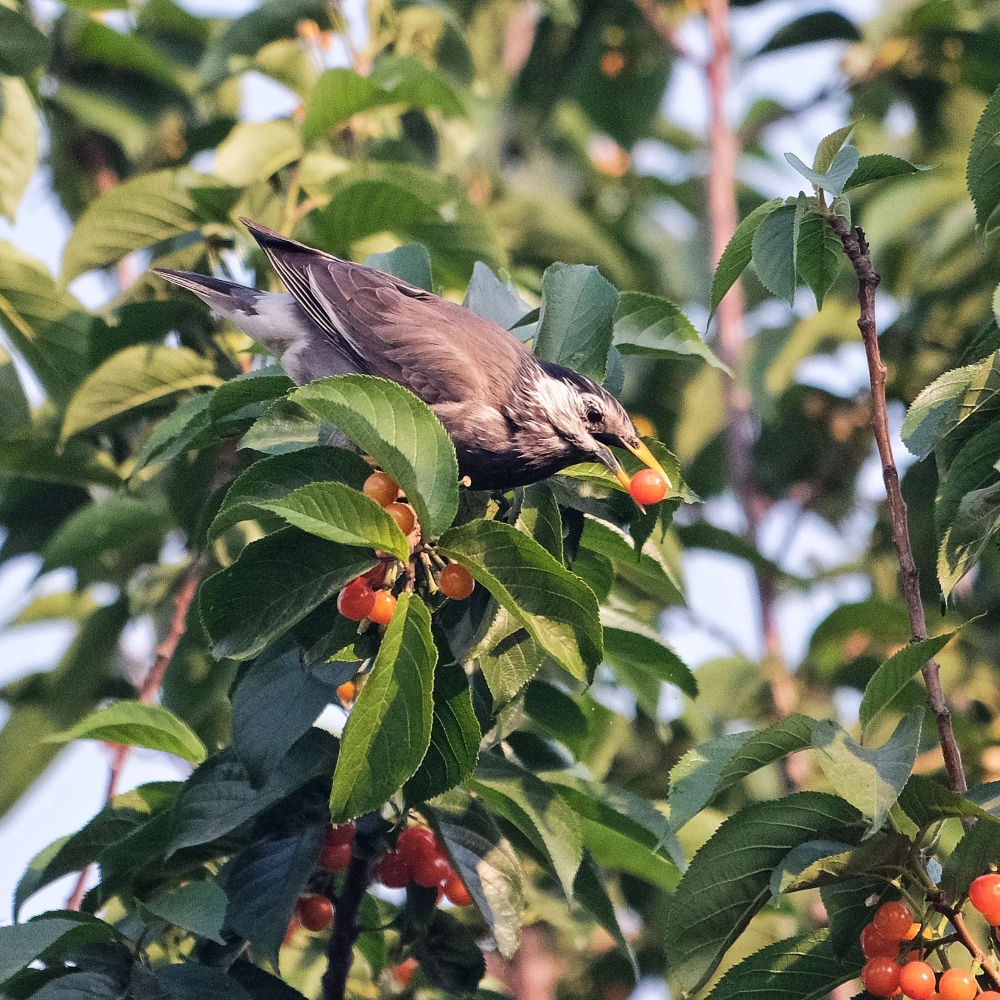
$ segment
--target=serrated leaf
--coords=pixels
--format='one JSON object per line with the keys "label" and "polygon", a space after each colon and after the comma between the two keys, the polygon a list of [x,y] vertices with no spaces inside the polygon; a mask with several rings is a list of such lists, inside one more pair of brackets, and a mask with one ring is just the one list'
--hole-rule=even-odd
{"label": "serrated leaf", "polygon": [[433,691],[433,719],[430,743],[424,758],[415,774],[405,784],[404,793],[407,802],[422,802],[448,791],[462,783],[474,771],[478,758],[482,733],[474,710],[468,678],[461,666],[448,657],[439,661],[435,669]]}
{"label": "serrated leaf", "polygon": [[946,471],[940,463],[938,490],[934,506],[934,525],[939,537],[943,536],[955,520],[964,498],[971,492],[993,484],[997,479],[996,464],[1000,455],[1000,422],[994,422],[968,438],[951,461]]}
{"label": "serrated leaf", "polygon": [[542,359],[562,364],[598,381],[603,381],[607,370],[607,360],[612,341],[614,320],[619,300],[618,291],[591,265],[570,265],[557,262],[549,266],[543,275],[540,313],[533,352]]}
{"label": "serrated leaf", "polygon": [[719,260],[713,278],[710,299],[710,319],[728,291],[752,260],[752,245],[757,231],[764,220],[783,203],[783,199],[776,198],[759,206],[740,222]]}
{"label": "serrated leaf", "polygon": [[416,772],[428,749],[433,725],[433,687],[437,653],[430,631],[430,614],[419,596],[404,594],[399,599],[395,612],[383,638],[373,666],[350,714],[343,734],[330,799],[330,812],[333,823],[342,823],[378,808]]}
{"label": "serrated leaf", "polygon": [[836,279],[843,261],[843,250],[840,240],[820,212],[806,212],[800,221],[796,257],[798,273],[814,293],[818,309],[822,309],[824,298]]}
{"label": "serrated leaf", "polygon": [[967,168],[967,184],[975,206],[977,222],[987,233],[997,226],[997,209],[1000,205],[1000,87],[990,98],[978,123],[972,140]]}
{"label": "serrated leaf", "polygon": [[279,500],[298,488],[314,481],[338,481],[358,490],[372,470],[358,454],[341,449],[327,446],[310,448],[266,458],[254,463],[234,479],[209,529],[209,537],[215,537],[241,521],[254,519],[262,502]]}
{"label": "serrated leaf", "polygon": [[795,242],[796,205],[783,205],[773,210],[761,223],[753,236],[752,259],[755,272],[763,285],[775,296],[791,304],[794,299],[796,285]]}
{"label": "serrated leaf", "polygon": [[465,566],[473,576],[554,660],[579,679],[589,678],[602,659],[602,636],[596,599],[589,587],[567,570],[533,539],[509,525],[498,521],[476,520],[452,529],[440,538],[438,549],[442,556]]}
{"label": "serrated leaf", "polygon": [[814,159],[812,169],[821,175],[827,172],[846,141],[848,140],[857,123],[853,122],[836,130],[823,138],[818,145]]}
{"label": "serrated leaf", "polygon": [[995,866],[1000,866],[1000,838],[994,825],[986,822],[979,822],[966,829],[961,839],[943,865],[940,886],[950,900],[957,904],[966,897],[972,881]]}
{"label": "serrated leaf", "polygon": [[134,460],[132,468],[133,476],[152,462],[168,462],[184,451],[208,427],[208,408],[211,401],[211,394],[201,393],[183,402],[169,415],[157,423]]}
{"label": "serrated leaf", "polygon": [[605,656],[613,664],[624,663],[661,680],[675,685],[691,698],[695,698],[699,690],[695,674],[691,670],[657,633],[631,618],[609,609],[601,609],[601,619],[604,631]]}
{"label": "serrated leaf", "polygon": [[970,492],[962,499],[953,521],[942,538],[938,552],[937,571],[943,595],[947,599],[957,584],[978,561],[989,542],[1000,532],[1000,482],[991,486]]}
{"label": "serrated leaf", "polygon": [[426,248],[418,243],[410,243],[385,252],[370,254],[364,261],[365,265],[392,275],[418,288],[433,291],[430,257]]}
{"label": "serrated leaf", "polygon": [[279,500],[260,501],[256,506],[277,514],[291,525],[318,537],[345,545],[369,548],[388,552],[404,562],[409,559],[410,546],[395,520],[378,504],[363,493],[337,482],[313,482],[297,488]]}
{"label": "serrated leaf", "polygon": [[[489,267],[481,262],[476,262],[463,301],[463,306],[480,316],[510,330],[532,311],[529,305],[523,301],[515,288],[508,282],[502,282]],[[522,328],[518,327],[515,332],[521,339],[525,339]]]}
{"label": "serrated leaf", "polygon": [[[38,129],[35,107],[27,87],[22,80],[11,77],[0,78],[0,213],[14,223],[17,210],[38,160]],[[0,38],[5,37],[0,24]]]}
{"label": "serrated leaf", "polygon": [[24,924],[0,927],[0,984],[6,981],[37,958],[67,934],[79,928],[80,924],[78,919],[47,915]]}
{"label": "serrated leaf", "polygon": [[477,908],[493,934],[501,955],[510,959],[520,943],[521,916],[525,903],[523,893],[523,873],[515,852],[492,818],[478,801],[462,791],[453,791],[423,809],[433,823],[453,866],[464,882]]}
{"label": "serrated leaf", "polygon": [[631,965],[634,979],[638,981],[640,972],[633,949],[626,938],[619,922],[617,913],[607,891],[600,868],[592,856],[586,850],[574,883],[574,897],[612,937],[624,953]]}
{"label": "serrated leaf", "polygon": [[873,182],[912,175],[921,172],[922,168],[918,167],[906,160],[889,154],[876,154],[860,157],[858,165],[847,181],[844,187],[845,192]]}
{"label": "serrated leaf", "polygon": [[947,632],[940,635],[913,643],[900,650],[882,664],[867,683],[859,710],[859,718],[864,735],[872,732],[874,723],[885,710],[889,708],[922,667],[948,644],[956,632]]}
{"label": "serrated leaf", "polygon": [[834,40],[857,42],[862,40],[861,31],[855,23],[837,11],[817,11],[804,15],[781,27],[759,51],[757,56],[798,46]]}
{"label": "serrated leaf", "polygon": [[449,436],[429,407],[396,383],[368,376],[344,375],[320,380],[293,393],[290,399],[308,411],[338,427],[361,449],[372,456],[383,470],[398,483],[415,509],[425,537],[435,537],[451,524],[458,509],[458,474],[454,446]]}
{"label": "serrated leaf", "polygon": [[727,950],[770,897],[769,884],[772,871],[796,845],[819,836],[841,836],[850,831],[860,832],[861,816],[852,806],[836,796],[801,791],[779,800],[751,805],[729,818],[697,853],[670,901],[665,943],[668,964],[684,991],[693,992],[706,984]]}
{"label": "serrated leaf", "polygon": [[134,701],[120,701],[110,706],[91,713],[71,728],[48,738],[51,742],[66,742],[76,739],[94,739],[167,752],[197,764],[205,759],[206,751],[203,743],[187,725],[166,708]]}
{"label": "serrated leaf", "polygon": [[995,816],[967,797],[960,795],[934,779],[920,775],[911,775],[899,798],[899,805],[909,818],[922,830],[938,820],[952,818],[985,820],[991,824],[1000,822],[1000,817]]}
{"label": "serrated leaf", "polygon": [[826,173],[821,174],[808,167],[794,153],[786,153],[785,158],[797,172],[812,183],[815,188],[825,190],[838,197],[843,191],[850,177],[858,168],[860,156],[856,147],[848,145],[840,150]]}
{"label": "serrated leaf", "polygon": [[526,770],[491,752],[481,758],[474,776],[468,783],[490,810],[504,817],[547,857],[559,879],[567,898],[572,900],[573,884],[583,856],[583,834],[580,819],[553,787]]}
{"label": "serrated leaf", "polygon": [[636,354],[651,358],[699,357],[713,366],[729,372],[728,368],[705,343],[680,308],[664,298],[639,292],[625,292],[620,295],[613,326],[613,344],[623,355]]}
{"label": "serrated leaf", "polygon": [[650,539],[643,543],[638,558],[635,551],[633,539],[621,529],[607,522],[588,515],[585,519],[579,546],[606,557],[611,561],[617,576],[649,597],[663,603],[684,603],[679,581],[658,547]]}
{"label": "serrated leaf", "polygon": [[225,943],[220,934],[226,916],[227,894],[212,880],[191,881],[175,889],[164,890],[142,904],[143,908],[153,914],[200,937],[215,941],[220,944]]}
{"label": "serrated leaf", "polygon": [[213,373],[213,363],[188,348],[136,345],[115,354],[88,376],[73,395],[67,408],[61,431],[62,442],[80,432],[102,424],[138,407],[165,399],[180,392],[202,387],[218,386],[222,381]]}
{"label": "serrated leaf", "polygon": [[812,740],[820,765],[831,784],[845,799],[860,810],[871,821],[866,836],[870,836],[880,829],[910,776],[918,750],[925,707],[919,706],[902,718],[885,744],[878,748],[865,747],[855,742],[834,719],[821,720],[814,726]]}
{"label": "serrated leaf", "polygon": [[204,581],[198,594],[201,618],[216,658],[248,659],[259,654],[271,642],[286,632],[321,603],[331,597],[350,581],[373,567],[376,558],[357,549],[321,540],[292,527],[274,533],[246,546],[235,563]]}
{"label": "serrated leaf", "polygon": [[773,872],[770,885],[772,896],[835,884],[875,872],[891,877],[907,866],[912,850],[912,842],[904,835],[888,830],[884,830],[858,845],[824,839],[808,841],[791,850],[779,867]]}

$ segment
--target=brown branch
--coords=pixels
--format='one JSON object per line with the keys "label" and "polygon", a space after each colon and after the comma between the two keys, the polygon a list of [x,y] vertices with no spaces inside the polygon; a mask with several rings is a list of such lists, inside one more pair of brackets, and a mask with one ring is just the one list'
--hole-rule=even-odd
{"label": "brown branch", "polygon": [[328,965],[322,980],[322,1000],[343,1000],[351,966],[354,944],[361,931],[357,921],[359,910],[370,881],[371,859],[364,854],[355,854],[352,858],[336,908],[334,927],[327,948]]}
{"label": "brown branch", "polygon": [[[882,472],[889,508],[893,542],[896,550],[903,594],[908,613],[913,642],[927,637],[925,614],[920,592],[919,573],[913,555],[908,526],[907,508],[901,492],[899,476],[892,452],[886,405],[886,368],[880,356],[875,313],[875,295],[880,279],[874,267],[863,231],[857,226],[852,234],[843,218],[831,213],[827,219],[840,240],[857,276],[860,313],[858,323],[867,355],[872,397],[872,426],[882,466]],[[929,660],[922,669],[930,706],[936,722],[947,772],[952,789],[958,793],[965,793],[967,786],[960,750],[955,737],[950,713],[942,689],[939,667],[935,660]]]}
{"label": "brown branch", "polygon": [[971,933],[966,925],[961,911],[952,906],[943,893],[939,891],[933,900],[933,905],[935,909],[946,917],[955,929],[957,939],[969,952],[973,959],[991,979],[993,988],[1000,989],[1000,971],[981,948],[975,938]]}

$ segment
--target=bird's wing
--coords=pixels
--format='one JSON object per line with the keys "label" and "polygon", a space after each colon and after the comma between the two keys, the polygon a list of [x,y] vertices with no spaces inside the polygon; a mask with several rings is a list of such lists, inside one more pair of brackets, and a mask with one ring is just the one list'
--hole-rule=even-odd
{"label": "bird's wing", "polygon": [[355,356],[360,370],[399,382],[429,404],[470,400],[501,402],[531,356],[519,340],[503,328],[458,305],[378,271],[324,254],[244,220],[288,289],[316,325]]}

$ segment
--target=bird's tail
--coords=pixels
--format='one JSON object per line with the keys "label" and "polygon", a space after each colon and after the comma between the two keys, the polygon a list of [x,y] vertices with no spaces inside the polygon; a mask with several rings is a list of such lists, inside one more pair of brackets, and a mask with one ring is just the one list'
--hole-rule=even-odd
{"label": "bird's tail", "polygon": [[237,283],[197,273],[163,268],[153,268],[154,273],[173,283],[194,293],[205,302],[215,311],[230,318],[235,313],[254,314],[254,304],[261,294],[256,290]]}

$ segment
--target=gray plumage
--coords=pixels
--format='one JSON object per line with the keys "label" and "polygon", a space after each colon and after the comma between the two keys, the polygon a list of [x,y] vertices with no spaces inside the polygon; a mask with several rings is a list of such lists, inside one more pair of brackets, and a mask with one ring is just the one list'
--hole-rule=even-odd
{"label": "gray plumage", "polygon": [[384,273],[317,251],[249,220],[242,220],[264,251],[289,293],[266,293],[227,281],[189,272],[157,269],[157,274],[193,292],[281,360],[289,377],[299,385],[334,374],[363,373],[390,379],[410,390],[432,408],[455,442],[461,472],[479,489],[503,489],[535,482],[579,461],[600,461],[628,482],[608,444],[623,445],[662,472],[641,441],[625,409],[604,388],[568,368],[539,360],[509,331],[454,303]]}

